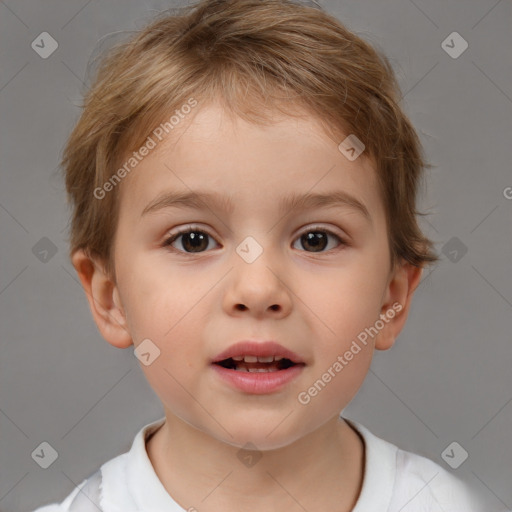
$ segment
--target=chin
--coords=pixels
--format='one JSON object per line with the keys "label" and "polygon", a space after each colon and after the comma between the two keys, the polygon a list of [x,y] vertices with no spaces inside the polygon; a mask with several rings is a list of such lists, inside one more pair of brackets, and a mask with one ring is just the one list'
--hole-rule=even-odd
{"label": "chin", "polygon": [[272,423],[271,425],[266,422],[262,423],[246,421],[240,424],[236,424],[232,423],[224,427],[232,434],[233,438],[223,430],[217,432],[216,438],[225,443],[237,448],[245,448],[248,443],[253,444],[259,451],[274,450],[283,448],[292,444],[307,433],[294,430],[292,425],[288,425],[286,429],[279,425],[283,418],[281,416],[278,421]]}

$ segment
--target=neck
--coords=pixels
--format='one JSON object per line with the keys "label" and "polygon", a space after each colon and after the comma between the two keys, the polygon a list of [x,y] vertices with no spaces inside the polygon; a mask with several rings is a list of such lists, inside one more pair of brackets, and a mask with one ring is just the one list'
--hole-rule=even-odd
{"label": "neck", "polygon": [[335,417],[320,428],[284,447],[250,454],[245,460],[240,453],[240,448],[225,443],[193,427],[171,414],[166,414],[166,421],[147,443],[147,452],[157,475],[169,494],[186,510],[192,510],[252,512],[282,510],[296,511],[325,509],[348,512],[353,509],[361,490],[364,468],[364,443],[360,437],[344,419]]}

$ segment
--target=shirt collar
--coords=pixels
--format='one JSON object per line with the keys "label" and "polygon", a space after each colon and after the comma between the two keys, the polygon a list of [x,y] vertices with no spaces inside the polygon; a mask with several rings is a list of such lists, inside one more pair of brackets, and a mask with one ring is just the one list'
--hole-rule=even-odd
{"label": "shirt collar", "polygon": [[365,453],[364,472],[362,488],[357,503],[351,512],[381,512],[388,509],[390,505],[395,485],[396,471],[396,464],[398,447],[376,436],[361,424],[353,420],[342,418],[362,437],[365,447]]}
{"label": "shirt collar", "polygon": [[140,429],[135,438],[129,451],[122,455],[113,459],[102,466],[102,498],[101,505],[105,512],[184,512],[183,508],[178,505],[168,493],[156,474],[146,450],[146,440],[153,434],[165,423],[165,417],[146,425]]}
{"label": "shirt collar", "polygon": [[[134,512],[139,511],[164,512],[181,512],[185,510],[170,496],[156,474],[146,450],[146,440],[165,423],[165,417],[142,427],[137,434],[129,451],[102,465],[102,499],[101,504],[105,512]],[[359,434],[365,444],[365,455],[363,484],[358,500],[352,512],[381,512],[390,506],[396,475],[396,459],[398,447],[376,436],[360,423],[346,418],[342,418]]]}

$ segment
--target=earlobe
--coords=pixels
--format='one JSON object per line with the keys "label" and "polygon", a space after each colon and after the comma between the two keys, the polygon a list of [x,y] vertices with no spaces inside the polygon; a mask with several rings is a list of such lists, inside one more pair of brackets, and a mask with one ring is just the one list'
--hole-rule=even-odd
{"label": "earlobe", "polygon": [[420,281],[422,273],[422,268],[414,266],[406,262],[401,262],[394,271],[390,279],[387,287],[386,294],[381,310],[381,317],[384,323],[384,327],[379,333],[375,341],[375,348],[379,350],[387,350],[392,347],[396,339],[403,328],[407,318],[413,295]]}
{"label": "earlobe", "polygon": [[77,250],[72,257],[72,263],[77,272],[87,297],[93,318],[102,336],[112,345],[118,348],[126,348],[133,344],[127,325],[125,312],[122,306],[119,293],[116,285],[106,273],[102,264],[89,256],[82,250]]}

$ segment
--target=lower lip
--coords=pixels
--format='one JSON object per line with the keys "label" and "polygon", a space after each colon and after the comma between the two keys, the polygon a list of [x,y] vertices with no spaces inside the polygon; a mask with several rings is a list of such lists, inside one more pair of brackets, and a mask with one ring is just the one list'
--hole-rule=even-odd
{"label": "lower lip", "polygon": [[279,390],[298,376],[304,368],[304,364],[297,364],[286,369],[270,372],[254,372],[240,371],[228,369],[216,364],[211,364],[220,377],[234,387],[244,392],[254,394],[268,394]]}

